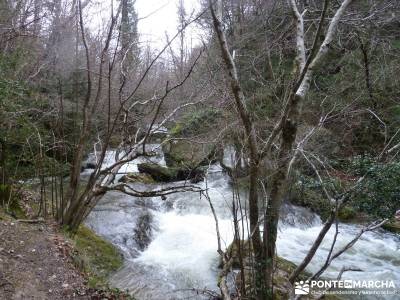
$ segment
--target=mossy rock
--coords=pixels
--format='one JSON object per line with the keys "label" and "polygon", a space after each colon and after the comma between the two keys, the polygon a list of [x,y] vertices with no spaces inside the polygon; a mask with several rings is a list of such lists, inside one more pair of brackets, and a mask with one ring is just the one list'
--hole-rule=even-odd
{"label": "mossy rock", "polygon": [[194,168],[194,169],[182,167],[164,167],[154,163],[143,163],[138,165],[138,169],[140,173],[144,173],[149,175],[154,181],[161,182],[169,182],[185,180],[189,180],[194,183],[201,181],[204,177],[205,173],[203,169],[199,168]]}
{"label": "mossy rock", "polygon": [[[228,247],[226,251],[226,256],[227,254],[228,259],[232,259],[232,268],[235,269],[239,269],[240,267],[240,263],[239,256],[240,252],[241,252],[243,259],[244,260],[250,257],[251,243],[250,244],[248,240],[244,240],[239,241],[233,241]],[[221,259],[218,266],[221,268],[223,264]],[[239,247],[240,244],[240,248]]]}
{"label": "mossy rock", "polygon": [[215,162],[218,158],[219,152],[215,146],[211,144],[205,144],[195,143],[188,140],[173,140],[164,144],[162,148],[164,153],[165,160],[168,167],[173,167],[194,169],[200,166],[206,166],[210,164]]}
{"label": "mossy rock", "polygon": [[107,286],[107,278],[116,271],[123,265],[123,257],[116,247],[96,234],[88,228],[82,225],[73,238],[75,252],[73,256],[73,260],[78,268],[79,268],[89,276],[89,286],[96,288],[103,288]]}
{"label": "mossy rock", "polygon": [[128,183],[137,183],[150,184],[155,183],[155,181],[149,174],[141,173],[128,173],[120,178],[119,181],[119,182]]}
{"label": "mossy rock", "polygon": [[296,264],[295,264],[292,262],[281,257],[277,256],[276,259],[276,264],[278,269],[285,271],[285,272],[290,274],[291,273],[297,268]]}
{"label": "mossy rock", "polygon": [[395,233],[400,234],[400,221],[392,221],[383,225],[382,228],[388,231]]}
{"label": "mossy rock", "polygon": [[152,239],[153,231],[152,225],[153,219],[153,215],[149,212],[147,211],[145,212],[139,216],[134,233],[133,238],[136,242],[140,250],[142,251],[146,249],[150,243]]}
{"label": "mossy rock", "polygon": [[167,168],[154,163],[140,163],[142,164],[138,164],[138,169],[140,173],[144,173],[150,176],[153,180],[161,182],[169,182],[176,181],[177,179],[177,173],[178,173],[177,169],[173,168]]}

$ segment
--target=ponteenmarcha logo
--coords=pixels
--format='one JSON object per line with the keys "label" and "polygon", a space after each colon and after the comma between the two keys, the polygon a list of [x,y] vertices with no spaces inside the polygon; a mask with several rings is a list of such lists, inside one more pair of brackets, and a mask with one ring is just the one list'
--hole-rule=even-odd
{"label": "ponteenmarcha logo", "polygon": [[303,281],[295,282],[295,294],[298,295],[305,295],[309,294],[310,290],[310,287],[308,279],[307,281]]}
{"label": "ponteenmarcha logo", "polygon": [[387,295],[394,294],[398,293],[398,291],[393,280],[310,280],[302,281],[295,282],[294,289],[294,293],[297,295],[302,295],[315,294],[328,293],[333,294],[337,293],[344,294],[378,294]]}

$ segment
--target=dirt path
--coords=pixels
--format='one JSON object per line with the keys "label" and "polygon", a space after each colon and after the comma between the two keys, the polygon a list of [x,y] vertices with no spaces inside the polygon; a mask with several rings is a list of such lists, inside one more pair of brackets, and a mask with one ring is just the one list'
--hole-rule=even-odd
{"label": "dirt path", "polygon": [[62,235],[57,233],[54,225],[41,223],[35,224],[22,223],[14,220],[6,219],[0,220],[0,299],[10,300],[15,299],[91,299],[87,294],[88,290],[85,284],[85,279],[76,269],[72,264],[67,252],[70,248]]}

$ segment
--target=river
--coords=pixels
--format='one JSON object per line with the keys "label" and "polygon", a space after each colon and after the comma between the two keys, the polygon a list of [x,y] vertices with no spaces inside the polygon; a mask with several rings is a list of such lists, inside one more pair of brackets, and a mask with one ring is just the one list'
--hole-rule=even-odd
{"label": "river", "polygon": [[[125,261],[123,268],[110,278],[111,284],[123,290],[129,289],[137,299],[145,300],[174,299],[206,299],[200,295],[196,295],[192,289],[204,289],[217,290],[216,281],[218,270],[217,240],[214,220],[207,200],[200,198],[198,193],[187,192],[170,195],[164,200],[159,197],[151,198],[137,198],[114,192],[107,193],[87,218],[86,224],[96,232],[117,246],[124,253]],[[363,272],[345,272],[342,279],[373,280],[393,280],[400,287],[400,237],[381,230],[365,233],[355,245],[332,264],[323,276],[329,278],[336,278],[342,267],[360,268]],[[278,255],[295,263],[299,263],[304,257],[322,226],[319,216],[304,208],[285,204],[282,210],[277,243]],[[212,166],[207,177],[209,194],[217,212],[222,240],[226,246],[232,241],[233,226],[231,219],[231,204],[232,192],[229,179],[218,166]],[[335,231],[331,229],[307,270],[311,272],[317,271],[325,261]],[[150,220],[151,242],[143,251],[135,233],[144,215]],[[362,226],[353,224],[339,224],[340,232],[336,249],[340,248],[358,233]],[[139,161],[123,167],[122,172],[135,172]],[[138,189],[156,189],[161,186],[157,184],[146,185],[135,184]],[[152,159],[161,164],[166,164],[160,151],[158,156]],[[113,161],[113,151],[109,151],[105,165]],[[86,169],[82,175],[86,175],[91,171]],[[198,185],[205,188],[205,181]],[[387,295],[381,299],[390,299]]]}

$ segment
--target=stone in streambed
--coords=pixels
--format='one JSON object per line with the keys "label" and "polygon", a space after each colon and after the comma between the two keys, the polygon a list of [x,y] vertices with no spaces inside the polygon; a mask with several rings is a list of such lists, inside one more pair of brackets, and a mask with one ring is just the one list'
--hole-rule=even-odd
{"label": "stone in streambed", "polygon": [[164,144],[162,148],[167,166],[170,167],[174,167],[190,169],[195,169],[201,166],[206,166],[217,161],[219,152],[215,146],[211,144],[197,143],[192,142],[189,140],[173,140]]}
{"label": "stone in streambed", "polygon": [[138,219],[136,228],[134,230],[134,237],[133,237],[141,251],[145,250],[150,243],[152,238],[152,227],[151,225],[153,220],[153,216],[148,212],[144,212]]}
{"label": "stone in streambed", "polygon": [[169,182],[176,181],[177,179],[177,169],[171,168],[167,168],[159,165],[155,163],[140,163],[142,164],[138,164],[138,169],[140,173],[148,174],[154,180],[160,182]]}
{"label": "stone in streambed", "polygon": [[193,169],[172,167],[170,168],[161,166],[157,164],[153,163],[143,163],[138,165],[138,169],[140,173],[144,173],[150,175],[153,180],[160,182],[169,182],[185,180],[191,180],[191,182],[198,182],[204,179],[204,170],[200,169],[201,168]]}
{"label": "stone in streambed", "polygon": [[392,221],[383,225],[382,228],[388,231],[395,233],[400,234],[400,221]]}
{"label": "stone in streambed", "polygon": [[150,184],[155,183],[154,179],[148,174],[142,173],[128,173],[120,178],[119,181],[119,182],[128,183],[137,183]]}

